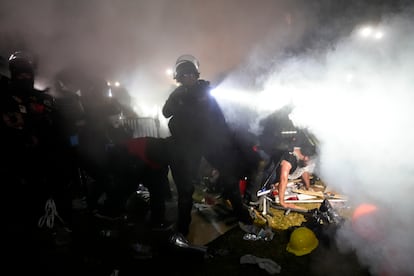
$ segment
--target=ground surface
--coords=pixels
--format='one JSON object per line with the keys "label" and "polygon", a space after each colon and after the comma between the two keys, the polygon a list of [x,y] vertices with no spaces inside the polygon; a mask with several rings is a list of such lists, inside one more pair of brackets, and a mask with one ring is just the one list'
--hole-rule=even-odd
{"label": "ground surface", "polygon": [[[168,273],[168,275],[272,275],[265,267],[260,267],[258,263],[240,264],[241,257],[249,255],[270,261],[280,267],[280,272],[274,275],[342,275],[369,276],[367,269],[361,265],[353,253],[340,253],[334,240],[336,225],[310,225],[303,215],[292,212],[287,215],[281,210],[272,210],[273,220],[271,224],[278,227],[272,228],[273,236],[270,240],[249,240],[245,239],[247,233],[241,229],[225,204],[215,204],[213,200],[209,209],[209,204],[195,204],[193,215],[193,222],[189,236],[190,248],[182,248],[172,245],[170,241],[173,230],[159,231],[151,231],[145,221],[128,222],[121,220],[108,220],[94,217],[89,214],[77,214],[74,218],[70,239],[66,239],[64,234],[47,234],[30,247],[15,248],[22,260],[11,267],[18,271],[40,272],[44,275],[75,276],[99,276],[152,275]],[[309,254],[299,257],[286,251],[291,232],[302,223],[312,227],[319,240],[319,246]],[[176,212],[176,203],[173,199],[168,205],[168,216],[174,220]],[[22,273],[15,273],[15,275],[29,275]],[[258,223],[260,228],[266,225]]]}

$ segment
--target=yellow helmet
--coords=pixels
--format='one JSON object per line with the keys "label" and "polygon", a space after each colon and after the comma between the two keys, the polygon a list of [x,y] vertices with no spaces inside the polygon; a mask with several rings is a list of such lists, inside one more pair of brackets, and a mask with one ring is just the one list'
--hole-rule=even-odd
{"label": "yellow helmet", "polygon": [[308,254],[312,252],[318,246],[319,242],[315,235],[313,231],[306,227],[299,227],[293,231],[290,237],[290,240],[287,246],[286,250],[291,253],[295,254],[296,256],[300,256]]}

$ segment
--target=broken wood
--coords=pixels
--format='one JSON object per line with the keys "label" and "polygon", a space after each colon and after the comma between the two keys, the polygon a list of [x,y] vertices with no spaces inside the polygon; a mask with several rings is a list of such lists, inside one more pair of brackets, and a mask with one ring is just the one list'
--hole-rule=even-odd
{"label": "broken wood", "polygon": [[301,189],[291,189],[292,192],[296,193],[309,195],[316,196],[321,198],[336,199],[346,199],[346,197],[342,195],[333,193],[331,192],[327,192],[325,193],[321,191],[309,191]]}

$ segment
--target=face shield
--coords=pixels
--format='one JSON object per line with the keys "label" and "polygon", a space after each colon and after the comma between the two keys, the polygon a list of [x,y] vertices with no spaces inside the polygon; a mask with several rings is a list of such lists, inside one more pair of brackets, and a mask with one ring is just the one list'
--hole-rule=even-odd
{"label": "face shield", "polygon": [[10,56],[8,61],[10,74],[14,86],[23,91],[32,89],[34,85],[35,63],[34,58],[28,54],[19,51],[14,53]]}
{"label": "face shield", "polygon": [[174,79],[178,80],[180,78],[185,74],[196,74],[198,78],[199,74],[199,62],[195,57],[191,55],[185,54],[186,55],[182,55],[176,60],[174,72]]}
{"label": "face shield", "polygon": [[35,70],[36,66],[36,62],[32,56],[26,53],[19,51],[17,51],[10,56],[8,61],[9,67],[9,69],[12,75],[14,74],[23,73],[29,73],[33,75],[34,75]]}

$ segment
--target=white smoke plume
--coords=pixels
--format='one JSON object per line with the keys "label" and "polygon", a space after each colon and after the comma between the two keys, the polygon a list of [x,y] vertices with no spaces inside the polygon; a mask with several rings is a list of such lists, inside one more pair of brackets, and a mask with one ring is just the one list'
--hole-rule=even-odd
{"label": "white smoke plume", "polygon": [[[410,159],[414,154],[414,149],[411,144],[414,139],[414,74],[414,38],[410,31],[414,25],[414,21],[409,13],[385,17],[369,29],[357,25],[349,35],[340,39],[325,52],[312,52],[283,59],[263,83],[263,90],[255,94],[256,99],[264,97],[256,102],[252,96],[246,100],[259,118],[265,117],[271,112],[288,103],[293,103],[295,107],[292,113],[292,119],[297,126],[308,128],[314,133],[320,142],[319,156],[320,160],[319,175],[330,187],[349,196],[349,205],[356,207],[362,204],[372,204],[378,208],[378,219],[359,221],[362,225],[362,230],[368,233],[369,239],[364,239],[350,222],[345,223],[338,236],[338,243],[343,251],[355,250],[361,262],[368,267],[373,274],[390,273],[389,275],[412,275],[414,271],[414,244],[413,220],[414,206],[413,202],[414,190],[414,162]],[[227,109],[227,116],[233,120],[237,117]],[[223,84],[231,86],[232,81]]]}

